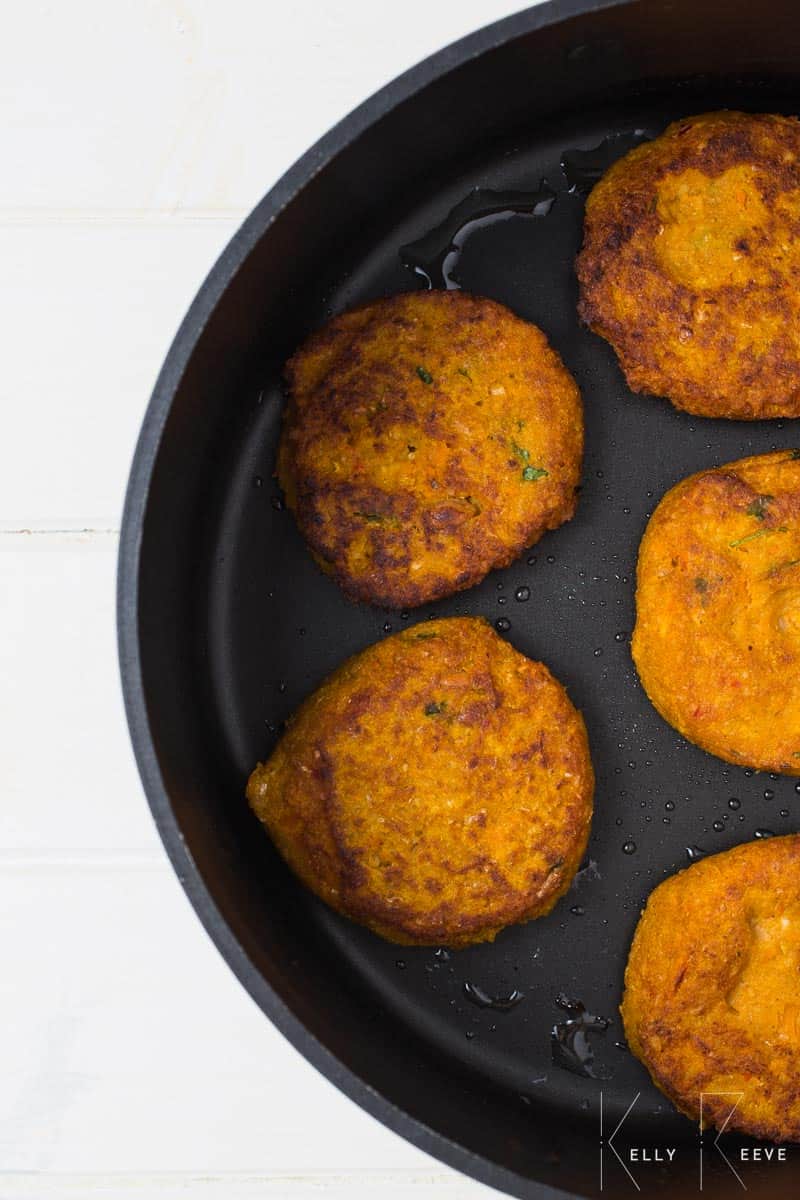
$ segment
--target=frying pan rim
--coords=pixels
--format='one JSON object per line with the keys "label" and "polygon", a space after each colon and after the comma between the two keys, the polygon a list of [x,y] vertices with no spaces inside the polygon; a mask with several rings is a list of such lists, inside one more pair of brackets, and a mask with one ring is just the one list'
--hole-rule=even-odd
{"label": "frying pan rim", "polygon": [[348,1067],[308,1030],[262,975],[233,934],[201,876],[184,839],[159,766],[147,711],[142,676],[139,625],[139,577],[143,531],[152,477],[166,421],[187,366],[209,320],[234,277],[275,219],[319,172],[374,123],[448,72],[514,39],[577,16],[637,4],[639,0],[548,0],[492,23],[436,51],[371,95],[328,131],[286,171],[251,212],[223,250],[198,291],[174,337],[152,391],[134,453],[124,501],[117,566],[117,643],[124,707],[138,771],[155,824],[174,871],[204,929],[245,990],[288,1041],[331,1083],[386,1127],[440,1161],[485,1184],[523,1200],[578,1200],[576,1195],[517,1174],[437,1132],[396,1105]]}

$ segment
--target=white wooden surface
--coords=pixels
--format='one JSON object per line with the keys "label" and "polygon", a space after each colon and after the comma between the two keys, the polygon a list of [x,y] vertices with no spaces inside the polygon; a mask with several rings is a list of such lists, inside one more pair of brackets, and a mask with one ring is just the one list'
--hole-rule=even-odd
{"label": "white wooden surface", "polygon": [[489,1196],[488,1190],[461,1178],[388,1132],[327,1084],[272,1028],[234,979],[196,921],[166,861],[145,806],[124,728],[115,657],[113,596],[119,513],[133,444],[153,380],[179,320],[218,252],[260,195],[309,144],[376,87],[439,46],[518,7],[512,0],[405,0],[398,6],[367,0],[69,0],[2,0],[3,36],[0,42],[0,322],[4,334],[0,388],[0,728],[2,732],[0,830],[0,1200],[111,1197],[205,1200]]}

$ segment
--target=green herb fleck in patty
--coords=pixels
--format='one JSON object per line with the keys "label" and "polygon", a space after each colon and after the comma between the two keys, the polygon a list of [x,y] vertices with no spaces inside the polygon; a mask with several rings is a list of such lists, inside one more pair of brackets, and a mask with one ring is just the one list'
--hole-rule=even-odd
{"label": "green herb fleck in patty", "polygon": [[759,521],[763,521],[766,517],[769,504],[773,499],[773,495],[763,494],[755,498],[748,506],[746,510],[747,514],[754,517]]}
{"label": "green herb fleck in patty", "polygon": [[768,535],[777,532],[784,533],[788,531],[786,526],[781,526],[774,530],[768,529],[761,529],[729,543],[729,548],[736,548],[750,541],[759,537]]}
{"label": "green herb fleck in patty", "polygon": [[522,471],[522,480],[528,482],[533,481],[537,481],[542,478],[548,476],[549,472],[544,468],[528,465]]}

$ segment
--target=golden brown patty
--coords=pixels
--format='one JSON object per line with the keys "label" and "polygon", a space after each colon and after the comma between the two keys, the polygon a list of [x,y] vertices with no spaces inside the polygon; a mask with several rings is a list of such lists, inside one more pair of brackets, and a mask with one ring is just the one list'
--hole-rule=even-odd
{"label": "golden brown patty", "polygon": [[800,451],[783,450],[746,459],[693,475],[672,488],[659,503],[647,527],[639,553],[636,600],[637,615],[631,650],[645,690],[660,714],[682,734],[711,753],[738,765],[800,775]]}
{"label": "golden brown patty", "polygon": [[675,121],[657,140],[638,147],[614,164],[592,192],[587,203],[584,244],[577,261],[581,318],[614,346],[631,389],[668,397],[679,408],[701,415],[745,419],[800,415],[800,121],[794,117],[718,112]]}
{"label": "golden brown patty", "polygon": [[650,1072],[656,1084],[686,1115],[699,1120],[701,1092],[703,1123],[721,1129],[735,1107],[726,1128],[777,1141],[800,1141],[800,989],[800,835],[751,842],[699,862],[663,882],[650,896],[633,941],[625,976],[625,994],[621,1008],[628,1045]]}
{"label": "golden brown patty", "polygon": [[313,335],[286,365],[289,399],[278,457],[278,478],[315,557],[352,598],[387,607],[415,606],[476,584],[491,568],[508,565],[526,547],[574,514],[583,448],[582,406],[577,386],[540,331],[498,303],[459,292],[433,291],[399,295],[339,316]]}
{"label": "golden brown patty", "polygon": [[303,704],[269,761],[256,767],[247,786],[248,801],[299,878],[332,907],[395,943],[461,945],[493,939],[501,927],[545,914],[568,887],[586,846],[592,807],[593,775],[583,720],[548,669],[517,652],[479,618],[452,618],[425,623],[390,637],[347,661]]}

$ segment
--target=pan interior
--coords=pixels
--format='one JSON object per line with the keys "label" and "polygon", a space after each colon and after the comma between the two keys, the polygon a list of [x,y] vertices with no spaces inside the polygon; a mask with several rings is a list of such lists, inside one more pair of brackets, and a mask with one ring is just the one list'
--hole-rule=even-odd
{"label": "pan interior", "polygon": [[[236,899],[251,962],[275,961],[275,921],[293,926],[293,950],[280,988],[302,1020],[331,996],[350,995],[366,1027],[401,1046],[408,1062],[454,1081],[455,1094],[478,1096],[487,1119],[516,1132],[535,1120],[552,1132],[564,1121],[594,1145],[601,1091],[607,1121],[619,1121],[639,1093],[627,1127],[633,1139],[694,1145],[697,1129],[674,1111],[626,1049],[617,1008],[629,941],[645,897],[660,880],[688,864],[690,854],[719,851],[768,830],[778,834],[800,829],[800,801],[793,781],[733,768],[686,743],[658,717],[641,690],[630,659],[636,553],[648,516],[666,488],[700,468],[800,442],[792,422],[744,423],[702,420],[678,413],[664,400],[630,394],[609,347],[578,324],[573,263],[581,238],[584,197],[562,170],[563,155],[600,146],[605,163],[629,147],[632,136],[655,135],[674,118],[723,106],[790,112],[785,92],[742,82],[671,88],[668,95],[629,96],[615,107],[561,116],[448,162],[411,193],[376,198],[374,219],[335,259],[285,295],[295,329],[308,332],[328,316],[381,295],[425,286],[401,261],[400,248],[424,236],[475,188],[531,193],[545,180],[556,195],[546,214],[510,214],[474,225],[450,273],[465,290],[499,300],[543,329],[579,383],[585,403],[586,449],[583,486],[576,518],[474,589],[407,614],[352,606],[312,562],[272,476],[282,403],[280,365],[272,349],[225,402],[229,418],[216,447],[203,520],[198,527],[202,564],[194,584],[196,668],[207,742],[215,757],[216,809],[208,819],[247,890]],[[485,615],[523,653],[547,663],[586,718],[597,777],[594,823],[585,867],[551,916],[501,933],[494,944],[458,951],[394,947],[332,913],[293,880],[244,804],[247,773],[271,751],[285,718],[347,656],[430,615]],[[508,1012],[480,1006],[467,997],[468,984],[490,996],[524,995]],[[588,1021],[576,1005],[609,1024],[588,1033],[589,1056],[580,1036]],[[472,1146],[499,1159],[506,1151],[484,1142],[476,1129]],[[329,983],[309,997],[304,972]],[[525,1172],[524,1152],[508,1150],[506,1162]],[[553,1050],[555,1026],[568,1050]],[[569,1136],[555,1155],[571,1153]]]}

